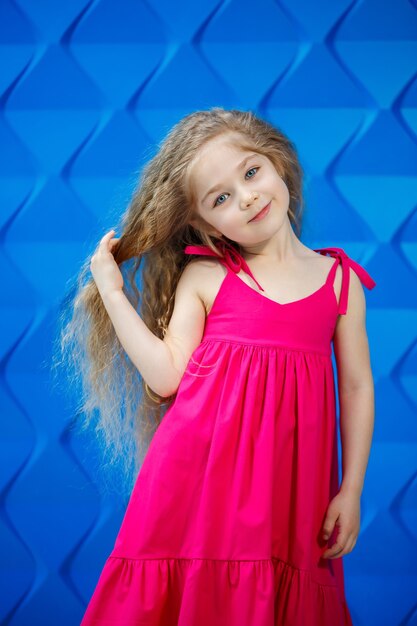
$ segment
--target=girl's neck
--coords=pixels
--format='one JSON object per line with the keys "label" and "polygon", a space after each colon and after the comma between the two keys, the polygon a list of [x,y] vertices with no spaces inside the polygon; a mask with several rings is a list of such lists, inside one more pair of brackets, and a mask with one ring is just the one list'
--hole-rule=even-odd
{"label": "girl's neck", "polygon": [[241,244],[242,255],[247,262],[257,258],[262,262],[262,258],[269,263],[280,264],[284,265],[305,256],[312,256],[312,251],[299,240],[290,226],[290,233],[288,229],[284,232],[279,231],[272,237],[264,241],[254,245],[249,246]]}

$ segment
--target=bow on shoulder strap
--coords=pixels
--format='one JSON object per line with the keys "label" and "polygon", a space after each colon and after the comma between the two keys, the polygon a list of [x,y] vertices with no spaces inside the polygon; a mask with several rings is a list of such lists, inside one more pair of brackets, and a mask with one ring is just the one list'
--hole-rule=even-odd
{"label": "bow on shoulder strap", "polygon": [[212,256],[216,257],[225,262],[232,271],[237,274],[243,268],[244,271],[250,275],[260,289],[264,292],[264,290],[254,276],[247,263],[237,250],[227,242],[220,242],[218,246],[222,252],[223,257],[214,252],[210,247],[202,245],[188,245],[184,248],[184,252],[188,254],[199,254]]}
{"label": "bow on shoulder strap", "polygon": [[324,255],[328,253],[333,257],[338,259],[342,269],[342,282],[339,303],[339,314],[346,314],[347,310],[350,276],[349,268],[351,267],[355,272],[364,286],[369,289],[373,289],[376,285],[376,283],[365,269],[358,263],[348,256],[342,248],[334,247],[322,248],[314,250]]}

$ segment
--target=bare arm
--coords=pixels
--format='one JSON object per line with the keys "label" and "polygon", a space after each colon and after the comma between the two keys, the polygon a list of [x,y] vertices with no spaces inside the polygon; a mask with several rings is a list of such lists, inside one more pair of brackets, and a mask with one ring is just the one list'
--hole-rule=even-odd
{"label": "bare arm", "polygon": [[174,388],[177,377],[174,368],[172,354],[167,344],[153,333],[138,314],[122,291],[118,290],[102,296],[104,305],[108,313],[120,342],[132,362],[139,371],[145,381],[153,391],[162,396],[168,396],[168,389]]}
{"label": "bare arm", "polygon": [[175,296],[174,308],[165,337],[161,339],[152,333],[121,290],[113,291],[102,295],[103,302],[110,317],[118,337],[127,354],[151,389],[165,398],[176,392],[192,352],[200,342],[203,333],[205,318],[204,304],[197,294],[197,286],[199,275],[194,263],[190,263],[184,270],[178,283]]}
{"label": "bare arm", "polygon": [[363,488],[364,479],[371,447],[374,424],[374,387],[366,328],[366,304],[363,287],[358,277],[354,271],[349,269],[350,273],[350,285],[348,297],[348,309],[347,314],[339,317],[336,327],[334,339],[334,345],[338,374],[338,387],[340,407],[340,423],[343,460],[342,461],[343,473],[341,491],[353,492],[360,496]]}

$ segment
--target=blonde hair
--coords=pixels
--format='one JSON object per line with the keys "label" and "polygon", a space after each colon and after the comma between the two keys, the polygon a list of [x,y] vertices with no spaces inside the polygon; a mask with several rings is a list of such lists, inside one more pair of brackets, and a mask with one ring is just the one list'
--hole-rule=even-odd
{"label": "blonde hair", "polygon": [[[240,149],[253,151],[268,157],[288,187],[290,198],[288,216],[296,235],[300,235],[303,206],[302,191],[302,172],[294,144],[274,126],[251,112],[214,107],[187,115],[174,126],[159,146],[159,151],[143,168],[129,204],[115,233],[120,237],[113,250],[115,260],[119,265],[124,278],[124,292],[151,331],[160,338],[164,337],[173,310],[175,291],[180,275],[190,258],[183,252],[185,245],[207,245],[220,255],[219,239],[190,225],[190,220],[197,214],[189,174],[192,165],[206,142],[227,133]],[[129,497],[150,440],[176,396],[162,397],[152,392],[128,357],[119,341],[90,272],[90,256],[85,261],[75,282],[74,291],[64,303],[60,316],[54,363],[56,367],[64,367],[71,387],[80,383],[79,395],[80,399],[74,423],[84,430],[93,425],[102,448],[101,466],[109,469],[121,463],[121,495]],[[137,281],[143,260],[142,287],[139,292]],[[240,252],[240,245],[224,237],[226,241]],[[108,453],[108,463],[103,465]]]}

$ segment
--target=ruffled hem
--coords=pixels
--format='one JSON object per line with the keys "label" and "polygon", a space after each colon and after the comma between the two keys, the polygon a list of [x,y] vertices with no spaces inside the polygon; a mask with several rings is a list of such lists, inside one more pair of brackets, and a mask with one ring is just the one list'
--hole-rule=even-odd
{"label": "ruffled hem", "polygon": [[221,560],[194,558],[145,558],[135,559],[109,555],[80,626],[312,626],[353,626],[346,600],[338,585],[323,585],[314,581],[310,571],[297,569],[277,558],[258,560]]}

